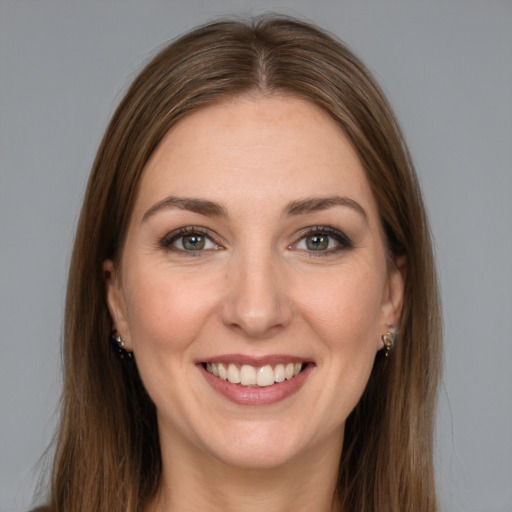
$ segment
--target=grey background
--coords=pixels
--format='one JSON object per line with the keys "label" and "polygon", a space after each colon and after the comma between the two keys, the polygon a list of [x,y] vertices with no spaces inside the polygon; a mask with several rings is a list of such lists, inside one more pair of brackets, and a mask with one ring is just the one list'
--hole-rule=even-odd
{"label": "grey background", "polygon": [[420,174],[436,242],[445,316],[445,370],[438,417],[437,440],[437,469],[442,511],[512,511],[512,83],[512,1],[331,0],[259,1],[250,0],[115,1],[15,0],[0,2],[0,509],[6,512],[27,510],[39,472],[45,468],[38,461],[53,434],[60,383],[59,344],[67,267],[72,239],[85,182],[103,131],[128,82],[156,47],[195,25],[222,14],[256,14],[269,10],[307,17],[334,32],[351,45],[373,71],[388,94],[402,124]]}

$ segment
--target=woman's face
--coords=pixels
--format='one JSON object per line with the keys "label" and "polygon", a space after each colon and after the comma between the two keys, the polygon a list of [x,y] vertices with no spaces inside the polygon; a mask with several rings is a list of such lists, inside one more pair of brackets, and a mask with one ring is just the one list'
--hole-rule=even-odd
{"label": "woman's face", "polygon": [[239,98],[205,107],[184,118],[169,132],[146,165],[131,218],[120,267],[105,261],[109,306],[115,327],[134,354],[144,385],[156,406],[162,448],[214,458],[240,467],[274,467],[322,449],[341,449],[345,420],[358,401],[367,383],[383,334],[399,319],[402,297],[402,279],[398,270],[388,270],[378,211],[361,164],[351,144],[330,117],[308,101],[282,96],[262,97]]}

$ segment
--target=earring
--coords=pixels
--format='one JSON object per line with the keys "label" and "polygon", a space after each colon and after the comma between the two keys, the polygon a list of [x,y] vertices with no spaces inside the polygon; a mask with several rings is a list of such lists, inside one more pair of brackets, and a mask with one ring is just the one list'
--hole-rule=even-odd
{"label": "earring", "polygon": [[385,357],[388,357],[391,352],[398,337],[398,332],[396,327],[391,327],[390,325],[390,330],[385,333],[382,337],[382,339],[384,346],[385,353]]}
{"label": "earring", "polygon": [[131,359],[133,359],[133,352],[129,351],[126,350],[124,346],[124,342],[119,334],[112,334],[111,339],[113,343],[114,348],[119,358],[123,360],[126,358]]}

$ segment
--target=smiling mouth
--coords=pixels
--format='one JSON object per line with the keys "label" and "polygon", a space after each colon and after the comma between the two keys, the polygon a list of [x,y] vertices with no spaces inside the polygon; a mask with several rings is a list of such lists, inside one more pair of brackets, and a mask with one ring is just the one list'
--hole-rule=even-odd
{"label": "smiling mouth", "polygon": [[202,364],[206,371],[218,378],[229,382],[233,384],[238,384],[242,386],[248,386],[267,387],[292,379],[304,371],[308,364],[299,362],[293,363],[271,365],[269,364],[258,367],[246,364],[238,365],[233,363],[210,362]]}

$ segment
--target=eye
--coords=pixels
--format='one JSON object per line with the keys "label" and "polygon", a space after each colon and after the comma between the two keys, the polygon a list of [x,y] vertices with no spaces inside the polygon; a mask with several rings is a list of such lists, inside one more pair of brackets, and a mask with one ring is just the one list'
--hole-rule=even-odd
{"label": "eye", "polygon": [[353,247],[353,243],[345,234],[338,230],[328,227],[316,227],[312,228],[308,228],[301,233],[301,238],[294,244],[290,247],[293,249],[310,252],[311,253],[320,253],[317,255],[328,253],[335,253],[339,251],[348,249]]}
{"label": "eye", "polygon": [[188,252],[192,253],[196,252],[221,249],[221,246],[214,241],[212,236],[208,234],[204,228],[194,227],[185,227],[170,233],[162,239],[161,244],[165,249],[181,252]]}
{"label": "eye", "polygon": [[306,249],[314,251],[317,251],[330,249],[336,244],[334,240],[330,236],[323,234],[313,234],[315,235],[310,235],[304,238],[303,241]]}

